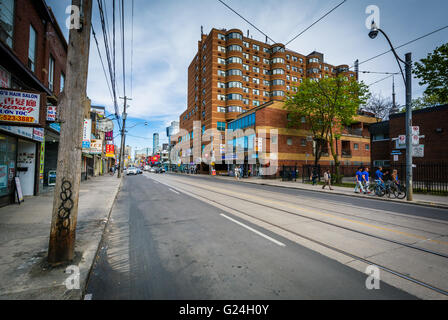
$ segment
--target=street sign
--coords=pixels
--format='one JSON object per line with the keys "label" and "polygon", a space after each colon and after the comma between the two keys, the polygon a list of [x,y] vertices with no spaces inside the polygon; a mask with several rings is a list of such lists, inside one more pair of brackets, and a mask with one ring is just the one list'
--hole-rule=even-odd
{"label": "street sign", "polygon": [[406,135],[399,135],[398,139],[398,143],[401,145],[405,145],[406,143]]}
{"label": "street sign", "polygon": [[419,145],[419,135],[414,135],[413,133],[412,138],[412,145],[416,146]]}
{"label": "street sign", "polygon": [[396,161],[394,162],[398,161],[398,155],[394,155],[393,157],[393,161]]}
{"label": "street sign", "polygon": [[422,158],[424,157],[424,145],[419,145],[417,146],[413,146],[413,152],[412,150],[413,156],[413,157],[417,157]]}
{"label": "street sign", "polygon": [[415,135],[419,136],[420,132],[419,131],[419,126],[412,126],[412,130],[411,134],[414,135]]}

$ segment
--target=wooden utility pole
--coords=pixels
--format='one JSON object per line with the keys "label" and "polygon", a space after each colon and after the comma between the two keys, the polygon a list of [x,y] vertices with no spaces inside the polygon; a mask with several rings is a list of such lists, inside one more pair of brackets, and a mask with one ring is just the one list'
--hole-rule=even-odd
{"label": "wooden utility pole", "polygon": [[119,98],[124,100],[124,109],[122,117],[123,120],[122,125],[121,143],[119,159],[120,163],[119,165],[118,178],[121,178],[123,173],[124,163],[125,148],[126,128],[125,130],[126,124],[127,114],[126,109],[127,111],[127,101],[132,100],[126,96],[125,97],[121,97]]}
{"label": "wooden utility pole", "polygon": [[[80,18],[80,24],[74,22],[69,34],[69,40],[67,56],[67,64],[65,88],[58,106],[61,120],[61,130],[58,153],[57,176],[54,192],[53,208],[48,255],[48,262],[53,265],[72,261],[74,257],[75,242],[78,208],[79,189],[81,178],[82,140],[84,117],[84,106],[87,98],[86,93],[89,56],[92,8],[92,0],[72,0],[72,6],[79,8]],[[72,19],[77,19],[77,13],[74,9]]]}

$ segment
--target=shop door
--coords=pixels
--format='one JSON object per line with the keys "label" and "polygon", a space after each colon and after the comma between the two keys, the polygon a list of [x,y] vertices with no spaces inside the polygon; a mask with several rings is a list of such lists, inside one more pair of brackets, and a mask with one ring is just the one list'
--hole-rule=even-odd
{"label": "shop door", "polygon": [[22,189],[23,195],[26,196],[33,196],[34,194],[35,179],[36,143],[19,140],[18,147],[17,170],[17,176],[19,177]]}

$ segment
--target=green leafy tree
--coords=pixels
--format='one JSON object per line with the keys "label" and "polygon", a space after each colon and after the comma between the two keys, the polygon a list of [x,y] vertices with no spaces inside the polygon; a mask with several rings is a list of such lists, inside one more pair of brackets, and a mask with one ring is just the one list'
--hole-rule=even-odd
{"label": "green leafy tree", "polygon": [[419,84],[428,86],[425,91],[425,95],[429,97],[433,97],[437,102],[443,104],[448,102],[448,43],[447,43],[435,49],[434,52],[428,54],[427,58],[422,59],[418,62],[415,63],[414,73],[420,80]]}
{"label": "green leafy tree", "polygon": [[[320,143],[316,143],[316,148],[320,144],[320,151],[322,151],[322,143],[328,143],[335,165],[337,182],[340,182],[339,168],[340,164],[339,156],[336,151],[336,139],[340,137],[343,126],[350,125],[357,114],[361,105],[364,105],[370,96],[367,86],[352,79],[343,76],[339,76],[334,78],[321,79],[320,81],[314,81],[307,79],[299,86],[296,94],[289,96],[285,104],[285,109],[290,113],[290,126],[295,127],[300,126],[299,121],[302,117],[306,118],[310,129],[316,142],[321,141]],[[318,152],[315,152],[315,165],[318,161],[318,156]]]}

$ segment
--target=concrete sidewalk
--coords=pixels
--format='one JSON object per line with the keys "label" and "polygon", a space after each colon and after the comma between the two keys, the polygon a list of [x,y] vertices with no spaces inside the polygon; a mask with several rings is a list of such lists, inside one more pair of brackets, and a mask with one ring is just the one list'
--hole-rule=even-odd
{"label": "concrete sidewalk", "polygon": [[20,205],[11,205],[0,209],[0,299],[81,299],[88,275],[96,254],[108,218],[122,180],[114,176],[107,175],[93,178],[81,183],[75,251],[77,256],[72,264],[79,268],[80,276],[80,289],[68,290],[64,283],[70,274],[65,273],[67,266],[52,268],[47,265],[46,260],[49,238],[53,199],[53,191],[41,196],[26,198],[24,203]]}
{"label": "concrete sidewalk", "polygon": [[[379,197],[373,194],[369,195],[359,194],[354,193],[354,188],[332,186],[333,190],[329,190],[327,186],[326,189],[322,189],[322,185],[314,185],[307,183],[302,183],[299,179],[295,182],[289,181],[283,181],[280,179],[262,179],[258,177],[245,178],[237,181],[234,177],[221,176],[211,177],[213,178],[236,181],[237,182],[257,184],[300,189],[321,192],[326,192],[356,197],[365,197],[370,199],[374,199],[386,201],[394,201],[404,203],[409,203],[406,199],[402,200],[398,199],[389,199],[387,196]],[[414,199],[413,204],[430,206],[444,208],[448,209],[448,197],[446,196],[427,195],[414,193]]]}

